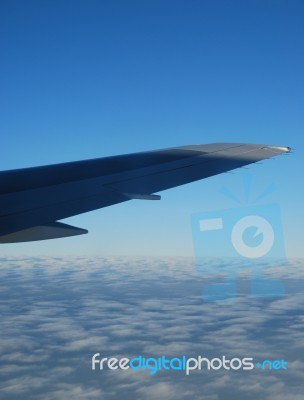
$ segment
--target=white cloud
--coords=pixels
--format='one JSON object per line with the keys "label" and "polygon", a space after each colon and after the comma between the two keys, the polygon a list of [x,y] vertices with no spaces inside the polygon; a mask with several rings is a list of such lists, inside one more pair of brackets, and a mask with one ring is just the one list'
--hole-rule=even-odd
{"label": "white cloud", "polygon": [[[297,261],[292,271],[293,277],[300,275],[293,290],[281,299],[255,299],[243,293],[233,303],[204,303],[201,298],[202,286],[207,278],[196,273],[193,262],[185,259],[135,258],[84,258],[56,259],[48,257],[33,260],[17,258],[2,261],[0,269],[0,309],[2,314],[0,337],[1,354],[0,361],[0,373],[2,397],[13,399],[38,399],[55,400],[70,397],[74,399],[120,399],[123,390],[125,400],[136,398],[140,399],[172,398],[184,400],[199,398],[203,391],[205,400],[227,400],[239,398],[271,400],[289,398],[296,400],[304,377],[303,369],[304,359],[302,355],[304,346],[303,315],[304,297],[301,290],[302,264]],[[108,356],[130,357],[142,354],[148,356],[208,355],[214,357],[224,354],[238,356],[252,356],[258,358],[283,358],[291,364],[287,372],[278,371],[276,375],[259,371],[247,374],[232,374],[201,371],[188,377],[182,372],[175,373],[163,371],[152,376],[146,371],[98,371],[95,375],[91,369],[91,357],[96,351]]]}

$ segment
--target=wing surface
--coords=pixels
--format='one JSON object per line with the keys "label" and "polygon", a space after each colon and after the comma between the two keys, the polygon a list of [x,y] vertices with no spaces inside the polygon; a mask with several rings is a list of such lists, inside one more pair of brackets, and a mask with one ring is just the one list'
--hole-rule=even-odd
{"label": "wing surface", "polygon": [[217,143],[213,144],[185,146],[102,158],[0,172],[0,242],[9,242],[47,239],[57,237],[63,237],[88,232],[79,228],[62,226],[57,221],[75,215],[134,199],[156,200],[161,197],[154,193],[232,170],[258,161],[289,152],[291,148],[274,146],[232,143]]}

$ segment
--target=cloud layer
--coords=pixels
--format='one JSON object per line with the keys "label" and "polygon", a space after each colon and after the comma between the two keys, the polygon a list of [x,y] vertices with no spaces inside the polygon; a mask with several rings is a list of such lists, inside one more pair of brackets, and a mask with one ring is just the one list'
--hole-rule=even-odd
{"label": "cloud layer", "polygon": [[[303,387],[304,345],[303,315],[304,297],[301,288],[303,284],[303,261],[295,260],[286,268],[271,268],[267,275],[285,281],[286,295],[280,298],[253,298],[248,291],[250,281],[243,271],[238,280],[238,297],[232,302],[203,302],[202,290],[209,277],[197,273],[191,260],[184,258],[143,258],[108,257],[102,258],[2,258],[0,272],[0,303],[1,321],[0,344],[0,397],[7,399],[40,399],[53,400],[71,397],[75,399],[182,399],[202,398],[207,400],[252,399],[275,400],[300,399]],[[199,371],[187,376],[181,371],[163,371],[151,376],[148,371],[91,371],[91,357],[98,351],[102,356],[133,357],[141,355],[148,357],[172,356],[241,357],[284,359],[289,363],[289,370],[272,372],[256,370],[249,372]]]}

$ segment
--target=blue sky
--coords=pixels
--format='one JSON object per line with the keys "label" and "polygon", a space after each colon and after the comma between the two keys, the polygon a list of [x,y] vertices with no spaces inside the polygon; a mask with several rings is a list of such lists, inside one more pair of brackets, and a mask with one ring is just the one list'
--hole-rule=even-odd
{"label": "blue sky", "polygon": [[[302,154],[303,138],[304,5],[302,1],[266,0],[231,1],[134,1],[29,1],[2,1],[0,7],[1,53],[0,95],[1,170],[119,154],[179,145],[228,141],[289,145],[297,150],[290,156],[277,158],[249,168],[252,174],[252,190],[258,193],[273,183],[277,190],[266,201],[279,203],[281,207],[287,257],[303,256],[302,235],[304,219],[301,175],[304,165]],[[130,202],[72,218],[68,222],[89,229],[90,234],[82,237],[27,244],[1,246],[4,254],[106,254],[193,255],[190,221],[192,212],[223,209],[239,206],[219,193],[224,184],[236,193],[242,192],[244,171],[240,170],[233,175],[227,174],[165,192],[161,202]]]}

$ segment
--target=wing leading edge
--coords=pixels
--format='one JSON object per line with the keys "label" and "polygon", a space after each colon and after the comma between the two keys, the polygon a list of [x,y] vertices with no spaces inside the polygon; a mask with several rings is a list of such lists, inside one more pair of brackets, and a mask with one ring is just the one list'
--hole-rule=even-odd
{"label": "wing leading edge", "polygon": [[117,156],[45,166],[6,171],[0,172],[0,243],[40,240],[69,236],[87,233],[84,229],[76,228],[56,221],[90,211],[133,199],[157,200],[161,197],[154,193],[232,170],[277,155],[284,154],[290,151],[289,147],[231,143],[216,143],[214,144],[185,146]]}

